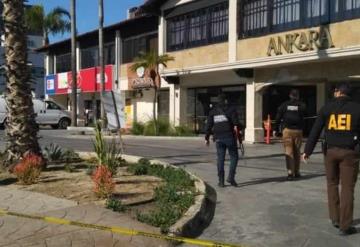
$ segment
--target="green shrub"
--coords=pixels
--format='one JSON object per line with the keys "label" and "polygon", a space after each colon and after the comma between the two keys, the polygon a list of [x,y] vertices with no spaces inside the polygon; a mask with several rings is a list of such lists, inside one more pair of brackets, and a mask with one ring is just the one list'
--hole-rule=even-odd
{"label": "green shrub", "polygon": [[133,164],[129,166],[128,165],[127,171],[137,176],[143,175],[147,175],[148,173],[149,167],[148,165],[136,163],[137,164]]}
{"label": "green shrub", "polygon": [[138,213],[136,218],[140,221],[160,228],[162,232],[166,233],[169,227],[175,223],[179,219],[194,202],[195,193],[194,190],[194,182],[188,174],[184,170],[171,167],[164,167],[158,164],[150,164],[149,160],[145,159],[141,159],[138,163],[133,165],[128,168],[131,172],[137,175],[149,175],[162,178],[166,183],[155,190],[155,197],[156,209],[148,213]]}
{"label": "green shrub", "polygon": [[175,135],[178,136],[193,136],[195,135],[193,129],[192,129],[189,127],[185,125],[182,125],[174,127],[175,129]]}
{"label": "green shrub", "polygon": [[109,198],[108,200],[107,198],[106,204],[106,208],[109,209],[113,210],[115,212],[124,212],[128,209],[127,208],[126,206],[122,204],[121,200],[120,200],[113,198]]}
{"label": "green shrub", "polygon": [[78,153],[77,154],[74,150],[68,149],[67,149],[63,152],[62,159],[66,162],[74,162],[81,161],[81,159]]}
{"label": "green shrub", "polygon": [[66,164],[64,167],[65,172],[72,173],[76,171],[76,168],[73,166],[69,164]]}
{"label": "green shrub", "polygon": [[144,124],[139,122],[135,122],[135,120],[132,125],[131,133],[134,135],[143,135],[144,133]]}
{"label": "green shrub", "polygon": [[137,219],[142,222],[149,224],[156,227],[160,227],[160,228],[163,233],[167,233],[170,226],[176,223],[176,222],[186,211],[194,202],[194,195],[192,192],[184,193],[179,193],[176,186],[167,184],[155,190],[155,198],[157,209],[150,212],[142,214],[140,213],[137,214]]}

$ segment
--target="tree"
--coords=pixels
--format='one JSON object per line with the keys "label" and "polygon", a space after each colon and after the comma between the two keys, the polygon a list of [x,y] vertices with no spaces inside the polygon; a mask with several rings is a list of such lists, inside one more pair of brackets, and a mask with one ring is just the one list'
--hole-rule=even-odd
{"label": "tree", "polygon": [[147,53],[141,53],[139,57],[135,58],[134,64],[131,66],[131,70],[135,71],[142,66],[147,72],[150,77],[154,83],[153,87],[154,91],[153,108],[153,119],[155,127],[155,134],[158,135],[158,125],[157,121],[156,108],[158,101],[158,92],[161,87],[161,76],[159,71],[160,65],[167,67],[167,63],[175,59],[167,54],[160,55],[154,50],[152,50]]}
{"label": "tree", "polygon": [[103,0],[99,0],[98,3],[99,17],[98,15],[99,21],[99,57],[100,75],[101,93],[100,91],[101,105],[101,114],[102,126],[104,129],[105,115],[105,111],[103,101],[104,94],[105,88],[105,71],[104,50],[104,37],[103,33],[104,15],[104,5]]}
{"label": "tree", "polygon": [[71,121],[71,125],[75,127],[77,126],[77,66],[76,41],[76,0],[71,0],[71,61],[72,79],[72,83],[71,87],[72,89],[71,98],[72,108]]}
{"label": "tree", "polygon": [[6,134],[8,141],[7,150],[7,163],[8,165],[30,153],[38,155],[41,155],[41,150],[39,145],[37,136],[38,130],[38,126],[35,121],[35,116],[32,99],[31,88],[29,82],[30,75],[27,63],[27,31],[24,23],[24,0],[3,0],[3,14],[5,38],[5,60],[6,82],[6,90],[5,97],[7,110],[6,125]]}
{"label": "tree", "polygon": [[53,34],[53,35],[61,33],[62,34],[71,30],[70,15],[68,11],[60,7],[53,8],[48,14],[45,14],[44,6],[40,5],[34,5],[29,8],[26,8],[25,13],[25,22],[28,29],[29,30],[38,32],[42,32],[43,36],[43,45],[49,45],[49,34]]}

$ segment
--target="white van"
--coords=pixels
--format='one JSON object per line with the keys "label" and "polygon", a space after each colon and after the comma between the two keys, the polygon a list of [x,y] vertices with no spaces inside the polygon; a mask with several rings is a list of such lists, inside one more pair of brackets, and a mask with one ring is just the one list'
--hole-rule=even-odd
{"label": "white van", "polygon": [[[71,120],[70,113],[61,108],[60,106],[52,101],[46,100],[45,101],[38,99],[33,99],[34,108],[34,112],[37,114],[36,121],[39,125],[49,125],[55,129],[59,128],[61,129],[65,129],[71,124]],[[4,97],[0,97],[0,126],[4,126],[6,119],[6,105]]]}

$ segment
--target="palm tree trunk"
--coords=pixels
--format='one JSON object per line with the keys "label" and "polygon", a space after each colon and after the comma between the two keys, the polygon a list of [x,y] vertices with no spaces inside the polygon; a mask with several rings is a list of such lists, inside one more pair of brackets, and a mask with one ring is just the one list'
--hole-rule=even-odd
{"label": "palm tree trunk", "polygon": [[103,1],[104,0],[99,0],[99,60],[101,84],[101,90],[100,94],[101,98],[101,112],[102,126],[104,129],[105,117],[105,111],[103,101],[103,97],[105,89],[105,72],[104,53],[104,44],[103,33],[104,15],[103,6],[104,8]]}
{"label": "palm tree trunk", "polygon": [[71,102],[72,104],[71,125],[75,127],[77,126],[77,68],[76,47],[76,0],[71,0],[71,57],[72,79],[72,84]]}
{"label": "palm tree trunk", "polygon": [[32,99],[31,88],[29,82],[30,73],[27,64],[27,51],[26,30],[24,24],[24,7],[23,0],[3,0],[3,14],[5,34],[5,46],[6,76],[7,80],[6,87],[6,101],[7,113],[6,134],[8,142],[7,149],[7,166],[13,162],[20,159],[25,155],[29,153],[41,155],[41,150],[38,141],[37,135],[39,128],[35,121],[35,116]]}
{"label": "palm tree trunk", "polygon": [[157,86],[154,87],[154,91],[153,108],[153,117],[154,125],[155,135],[157,136],[159,133],[158,123],[157,121],[156,108],[157,104],[158,92]]}

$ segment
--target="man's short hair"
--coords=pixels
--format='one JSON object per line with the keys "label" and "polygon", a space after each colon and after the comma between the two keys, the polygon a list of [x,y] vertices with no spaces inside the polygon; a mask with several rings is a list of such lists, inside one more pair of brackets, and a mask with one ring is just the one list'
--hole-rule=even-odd
{"label": "man's short hair", "polygon": [[335,86],[335,91],[341,92],[340,93],[345,95],[350,96],[351,94],[352,89],[350,84],[348,83],[340,83]]}
{"label": "man's short hair", "polygon": [[292,99],[296,99],[297,101],[300,97],[300,95],[299,90],[295,89],[292,89],[289,94],[289,97]]}

